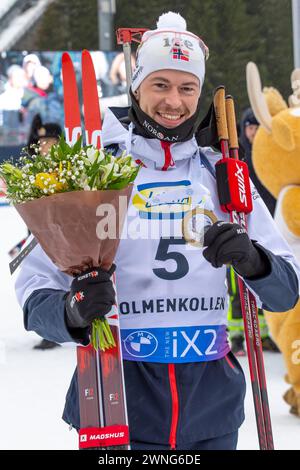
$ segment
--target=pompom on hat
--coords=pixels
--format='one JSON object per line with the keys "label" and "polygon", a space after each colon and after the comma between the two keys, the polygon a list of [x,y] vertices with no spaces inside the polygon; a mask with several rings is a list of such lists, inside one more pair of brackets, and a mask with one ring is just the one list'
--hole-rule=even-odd
{"label": "pompom on hat", "polygon": [[153,72],[165,69],[171,69],[191,73],[198,78],[202,87],[205,75],[205,61],[208,57],[208,48],[200,38],[194,34],[187,31],[186,21],[179,13],[169,12],[160,16],[157,23],[157,29],[145,32],[137,52],[137,60],[136,67],[133,74],[131,88],[134,93],[145,78]]}

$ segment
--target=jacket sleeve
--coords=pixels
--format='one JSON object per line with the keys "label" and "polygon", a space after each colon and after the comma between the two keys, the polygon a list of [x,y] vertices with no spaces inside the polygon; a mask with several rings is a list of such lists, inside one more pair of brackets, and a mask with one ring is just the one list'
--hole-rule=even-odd
{"label": "jacket sleeve", "polygon": [[70,288],[72,277],[60,272],[38,244],[22,262],[20,272],[16,280],[15,288],[18,301],[24,313],[24,325],[26,330],[35,332],[46,339],[57,342],[67,342],[72,341],[84,344],[88,344],[88,335],[86,330],[82,330],[68,329],[65,319],[65,297]]}
{"label": "jacket sleeve", "polygon": [[49,289],[40,289],[33,292],[27,300],[23,308],[24,316],[24,326],[27,331],[34,331],[39,335],[47,340],[59,343],[68,342],[74,342],[86,345],[89,344],[88,329],[69,329],[66,323],[65,314],[65,298],[67,293],[64,291]]}
{"label": "jacket sleeve", "polygon": [[300,267],[289,246],[282,236],[269,212],[261,198],[253,186],[252,191],[254,208],[248,218],[248,232],[251,239],[256,242],[259,249],[263,251],[270,264],[270,272],[264,277],[252,280],[244,279],[247,285],[257,298],[259,306],[267,310],[276,312],[283,312],[293,308],[296,304],[299,298],[300,272]]}

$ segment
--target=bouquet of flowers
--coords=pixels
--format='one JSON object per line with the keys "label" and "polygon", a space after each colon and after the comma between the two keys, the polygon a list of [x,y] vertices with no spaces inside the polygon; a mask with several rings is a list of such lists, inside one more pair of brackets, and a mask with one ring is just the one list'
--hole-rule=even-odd
{"label": "bouquet of flowers", "polygon": [[[102,149],[97,149],[91,146],[81,146],[81,138],[71,148],[62,137],[58,143],[52,146],[48,154],[41,155],[39,145],[33,146],[32,152],[25,149],[17,164],[7,161],[0,165],[0,176],[6,184],[6,197],[15,207],[45,252],[60,270],[70,275],[77,275],[92,267],[100,267],[108,271],[113,262],[118,246],[134,182],[140,167],[133,161],[132,157],[124,152],[117,157]],[[91,339],[94,347],[104,350],[115,344],[109,326],[105,318],[93,321]],[[109,224],[113,230],[107,230]]]}

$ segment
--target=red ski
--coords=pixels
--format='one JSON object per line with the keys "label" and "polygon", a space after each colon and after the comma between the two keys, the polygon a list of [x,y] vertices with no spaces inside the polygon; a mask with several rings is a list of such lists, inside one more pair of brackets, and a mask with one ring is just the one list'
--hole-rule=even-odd
{"label": "red ski", "polygon": [[[123,369],[118,308],[114,306],[110,313],[106,316],[115,340],[115,346],[105,351],[96,351],[91,344],[87,347],[77,346],[77,366],[80,415],[79,449],[118,449],[129,450],[129,435]],[[101,139],[101,130],[102,126],[97,85],[91,54],[85,50],[82,54],[82,81],[83,103],[86,143],[98,148],[102,148]],[[74,145],[82,134],[80,110],[75,72],[71,58],[68,53],[64,53],[62,59],[62,66],[64,97],[65,127],[66,140],[69,145]],[[115,275],[113,281],[115,285]]]}

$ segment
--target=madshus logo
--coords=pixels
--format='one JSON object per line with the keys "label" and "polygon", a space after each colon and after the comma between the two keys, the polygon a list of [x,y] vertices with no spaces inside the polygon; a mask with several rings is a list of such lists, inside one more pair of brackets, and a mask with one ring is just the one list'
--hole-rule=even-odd
{"label": "madshus logo", "polygon": [[91,277],[94,278],[98,276],[98,272],[95,270],[93,271],[92,271],[88,273],[82,275],[78,277],[77,276],[77,281],[80,281]]}
{"label": "madshus logo", "polygon": [[161,140],[164,140],[170,142],[177,142],[179,138],[179,136],[174,136],[170,138],[167,136],[166,136],[161,132],[156,129],[146,120],[144,120],[143,125],[149,132],[157,138]]}
{"label": "madshus logo", "polygon": [[80,442],[84,442],[96,440],[100,440],[112,439],[123,438],[125,437],[125,433],[123,432],[116,432],[112,433],[92,434],[89,436],[86,434],[84,434],[80,435]]}

